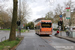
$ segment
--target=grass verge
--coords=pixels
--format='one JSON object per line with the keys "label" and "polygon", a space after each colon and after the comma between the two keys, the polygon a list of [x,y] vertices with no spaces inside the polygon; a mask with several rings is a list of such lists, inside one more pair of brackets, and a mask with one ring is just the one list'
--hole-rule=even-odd
{"label": "grass verge", "polygon": [[19,38],[15,38],[17,39],[15,41],[11,41],[7,40],[2,42],[0,42],[0,50],[9,50],[10,48],[10,50],[15,48],[23,38],[23,37]]}
{"label": "grass verge", "polygon": [[11,29],[0,29],[1,30],[5,30],[9,31]]}
{"label": "grass verge", "polygon": [[21,32],[22,33],[23,33],[27,30],[22,29]]}
{"label": "grass verge", "polygon": [[[21,28],[21,33],[23,33],[27,31],[28,30],[22,29]],[[9,29],[0,29],[0,30],[9,31],[11,30]],[[18,31],[18,29],[15,30]]]}

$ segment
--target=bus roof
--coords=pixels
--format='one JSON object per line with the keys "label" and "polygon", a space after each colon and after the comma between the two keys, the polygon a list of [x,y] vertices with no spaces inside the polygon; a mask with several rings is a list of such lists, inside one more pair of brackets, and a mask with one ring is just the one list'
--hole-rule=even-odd
{"label": "bus roof", "polygon": [[50,20],[42,20],[35,25],[36,26],[41,25],[41,22],[48,22],[52,23],[52,21]]}
{"label": "bus roof", "polygon": [[41,20],[41,22],[53,22],[50,20]]}

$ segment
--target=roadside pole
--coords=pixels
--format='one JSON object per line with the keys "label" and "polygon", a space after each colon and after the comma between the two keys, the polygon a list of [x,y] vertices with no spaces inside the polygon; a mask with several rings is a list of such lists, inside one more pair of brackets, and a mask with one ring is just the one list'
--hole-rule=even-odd
{"label": "roadside pole", "polygon": [[62,35],[62,23],[63,25],[62,15],[58,16],[60,17],[59,21],[60,19],[59,26],[59,33],[61,37]]}
{"label": "roadside pole", "polygon": [[70,4],[69,7],[66,7],[66,19],[69,19],[69,29],[71,25],[71,0],[70,0]]}
{"label": "roadside pole", "polygon": [[21,35],[21,0],[19,0],[19,21],[20,23],[18,27],[18,33],[19,31],[18,35],[19,33],[18,37],[22,36]]}
{"label": "roadside pole", "polygon": [[70,4],[69,7],[66,7],[66,19],[70,20],[69,21],[69,25],[68,23],[69,29],[70,32],[71,30],[70,31],[71,25],[71,0],[70,0]]}
{"label": "roadside pole", "polygon": [[62,35],[61,26],[59,26],[59,33],[61,37]]}
{"label": "roadside pole", "polygon": [[72,35],[71,26],[71,0],[70,1],[70,7],[69,5],[70,9],[70,15],[69,26],[71,34],[70,32],[69,35],[70,36],[74,36]]}
{"label": "roadside pole", "polygon": [[71,0],[70,1],[70,7],[69,5],[70,9],[70,17],[69,24],[69,28],[71,25]]}
{"label": "roadside pole", "polygon": [[20,32],[19,29],[20,31],[20,26],[21,22],[19,21],[17,21],[18,30],[17,35],[17,37],[20,37]]}

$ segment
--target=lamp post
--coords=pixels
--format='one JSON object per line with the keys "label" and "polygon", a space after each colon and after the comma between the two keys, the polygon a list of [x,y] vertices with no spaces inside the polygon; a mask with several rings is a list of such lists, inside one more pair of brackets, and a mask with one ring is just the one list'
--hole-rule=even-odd
{"label": "lamp post", "polygon": [[22,36],[21,35],[21,0],[19,0],[19,24],[18,29],[19,33],[18,31],[18,37]]}

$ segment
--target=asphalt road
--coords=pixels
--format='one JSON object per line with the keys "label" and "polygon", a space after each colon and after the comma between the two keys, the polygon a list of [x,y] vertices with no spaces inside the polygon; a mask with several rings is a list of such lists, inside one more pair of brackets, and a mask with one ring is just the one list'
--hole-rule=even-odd
{"label": "asphalt road", "polygon": [[[20,34],[24,36],[24,39],[21,43],[16,49],[17,50],[56,50],[54,49],[59,50],[75,50],[75,43],[73,43],[64,39],[56,38],[58,37],[53,36],[55,32],[56,31],[53,31],[53,35],[49,36],[40,36],[36,35],[34,30],[29,31],[31,32],[25,33]],[[6,36],[6,39],[10,38],[9,37],[9,35],[10,31],[0,31],[0,41],[1,43],[1,38]],[[63,36],[65,36],[65,32],[62,32]]]}
{"label": "asphalt road", "polygon": [[23,40],[19,46],[18,46],[16,50],[56,50],[56,49],[52,47],[52,46],[47,43],[41,38],[37,35],[36,35],[34,31],[30,31],[28,34],[27,32]]}
{"label": "asphalt road", "polygon": [[[23,40],[20,45],[15,49],[18,50],[75,50],[75,43],[70,42],[66,40],[58,38],[52,35],[53,36],[40,36],[36,35],[34,30],[32,31],[31,31],[23,35],[25,36]],[[53,34],[55,33],[54,31]],[[65,34],[65,33],[64,32],[64,34]]]}
{"label": "asphalt road", "polygon": [[6,39],[4,38],[5,36],[7,40],[9,37],[9,35],[10,31],[4,31],[0,30],[0,43],[2,38],[2,42],[3,41]]}

